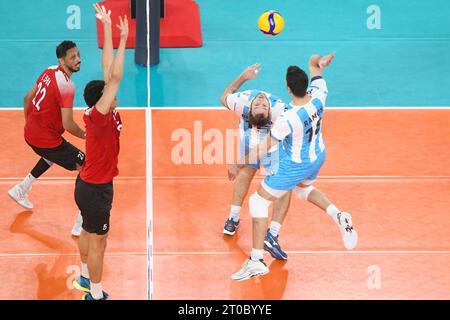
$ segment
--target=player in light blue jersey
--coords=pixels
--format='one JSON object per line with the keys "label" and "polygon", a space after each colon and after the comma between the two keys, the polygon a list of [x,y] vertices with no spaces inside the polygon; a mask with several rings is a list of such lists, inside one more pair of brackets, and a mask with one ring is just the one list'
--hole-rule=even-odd
{"label": "player in light blue jersey", "polygon": [[[245,69],[237,78],[226,87],[221,97],[221,103],[226,107],[238,115],[239,119],[240,151],[241,156],[245,156],[250,149],[258,145],[268,134],[273,124],[288,106],[277,97],[264,91],[258,90],[250,90],[238,92],[239,88],[247,81],[255,78],[261,69],[260,64],[255,64]],[[274,172],[278,164],[278,148],[277,147],[260,160],[254,161],[243,167],[236,179],[234,186],[229,217],[226,221],[222,232],[227,235],[234,235],[239,225],[240,210],[244,199],[248,191],[251,182],[256,172],[262,164],[268,172]],[[266,234],[264,247],[274,258],[282,260],[287,259],[287,254],[283,252],[278,242],[278,236],[284,219],[289,206],[291,192],[288,192],[274,203],[272,218],[271,224]]]}
{"label": "player in light blue jersey", "polygon": [[[243,163],[247,163],[250,158],[258,159],[262,156],[273,146],[281,143],[279,168],[275,174],[266,176],[256,192],[250,196],[249,207],[253,220],[253,246],[251,256],[244,264],[240,270],[232,275],[233,280],[246,280],[253,276],[267,274],[269,270],[263,259],[264,231],[267,225],[268,208],[273,200],[274,201],[293,189],[299,198],[308,200],[328,213],[339,227],[343,238],[345,247],[350,250],[357,245],[357,234],[353,227],[351,215],[345,212],[340,212],[323,193],[312,186],[325,160],[325,146],[322,135],[321,124],[326,98],[328,93],[326,83],[322,77],[323,69],[329,65],[334,57],[334,53],[323,57],[316,55],[311,57],[309,64],[311,83],[308,90],[308,77],[305,72],[296,66],[289,67],[286,76],[288,91],[292,98],[289,109],[278,118],[271,130],[271,135],[250,151]],[[234,165],[229,168],[228,176],[232,181],[243,165]]]}

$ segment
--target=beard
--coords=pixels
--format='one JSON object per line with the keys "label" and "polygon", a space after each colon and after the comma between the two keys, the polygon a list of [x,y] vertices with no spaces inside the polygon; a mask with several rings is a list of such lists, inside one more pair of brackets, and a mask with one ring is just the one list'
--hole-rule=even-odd
{"label": "beard", "polygon": [[79,64],[78,67],[78,69],[77,69],[67,66],[67,68],[70,72],[75,73],[79,71],[80,71],[81,64]]}
{"label": "beard", "polygon": [[248,120],[251,125],[258,128],[262,128],[266,126],[270,123],[270,117],[263,114],[260,114],[254,115],[250,112]]}

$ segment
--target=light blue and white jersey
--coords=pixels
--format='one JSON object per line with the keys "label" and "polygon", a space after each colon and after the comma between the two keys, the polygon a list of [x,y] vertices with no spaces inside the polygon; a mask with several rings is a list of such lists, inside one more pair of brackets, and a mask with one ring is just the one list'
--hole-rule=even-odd
{"label": "light blue and white jersey", "polygon": [[[246,144],[251,148],[256,146],[261,141],[262,141],[280,115],[287,109],[287,104],[276,96],[260,90],[246,90],[248,91],[237,92],[227,96],[226,100],[228,107],[240,117],[239,122],[240,136],[242,141],[244,138],[247,142]],[[263,93],[268,98],[270,106],[269,114],[270,120],[267,126],[259,129],[257,128],[252,128],[248,121],[250,112],[251,103],[256,96],[261,93]]]}
{"label": "light blue and white jersey", "polygon": [[[239,116],[240,153],[242,155],[248,154],[249,150],[257,146],[268,134],[273,124],[278,118],[289,106],[276,96],[261,90],[246,90],[248,91],[237,92],[227,96],[226,101],[228,108]],[[269,114],[270,122],[264,127],[259,129],[251,126],[249,122],[249,117],[251,108],[251,104],[254,98],[260,94],[263,93],[267,98],[269,102]],[[271,167],[275,170],[278,162],[278,155],[277,146],[274,146],[270,151],[270,153],[265,157],[262,160],[266,168]]]}
{"label": "light blue and white jersey", "polygon": [[306,105],[300,106],[289,104],[289,109],[280,116],[271,129],[271,133],[274,138],[282,141],[283,151],[286,156],[292,161],[296,163],[309,164],[314,163],[319,157],[324,156],[325,148],[321,127],[321,122],[327,95],[327,86],[325,80],[321,77],[313,77],[307,92],[312,98]]}

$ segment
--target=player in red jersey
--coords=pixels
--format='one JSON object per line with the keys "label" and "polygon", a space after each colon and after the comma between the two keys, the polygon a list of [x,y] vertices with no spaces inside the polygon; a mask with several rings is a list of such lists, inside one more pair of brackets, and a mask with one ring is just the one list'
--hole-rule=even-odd
{"label": "player in red jersey", "polygon": [[[55,163],[68,170],[79,170],[84,162],[84,153],[65,140],[61,135],[66,131],[79,138],[85,139],[85,131],[80,128],[73,119],[73,104],[75,88],[70,78],[72,74],[80,70],[81,61],[79,51],[74,42],[70,41],[62,41],[55,50],[59,62],[59,66],[52,66],[48,68],[41,74],[33,87],[24,97],[24,111],[26,123],[24,129],[24,137],[26,142],[41,158],[23,181],[8,191],[9,196],[24,208],[31,210],[34,206],[27,197],[33,183]],[[77,223],[80,224],[80,215],[72,230],[76,230]]]}
{"label": "player in red jersey", "polygon": [[103,261],[110,224],[110,211],[112,207],[113,193],[113,178],[118,175],[119,138],[122,127],[120,116],[116,109],[117,105],[116,96],[123,74],[125,46],[128,35],[128,21],[126,15],[123,19],[119,17],[121,23],[117,27],[121,30],[120,41],[115,58],[113,54],[111,22],[109,14],[96,3],[95,5],[97,16],[103,23],[105,38],[102,57],[103,75],[104,80],[95,80],[88,83],[84,91],[84,98],[89,108],[84,115],[84,121],[86,125],[86,160],[77,178],[75,190],[75,199],[83,218],[82,230],[79,240],[79,248],[82,265],[82,272],[80,277],[73,282],[75,288],[86,292],[82,300],[104,300],[108,298],[108,294],[104,292],[101,283],[103,267]]}

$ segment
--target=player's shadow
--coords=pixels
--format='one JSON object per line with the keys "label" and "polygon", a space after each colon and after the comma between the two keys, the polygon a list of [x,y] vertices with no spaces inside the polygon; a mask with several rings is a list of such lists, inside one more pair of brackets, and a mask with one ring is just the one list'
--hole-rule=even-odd
{"label": "player's shadow", "polygon": [[270,271],[268,275],[262,276],[260,280],[262,292],[265,300],[279,300],[283,299],[284,294],[288,278],[289,272],[285,267],[287,260],[276,260],[274,259],[269,266]]}
{"label": "player's shadow", "polygon": [[[270,271],[267,275],[252,278],[244,281],[238,282],[230,279],[230,299],[237,300],[243,299],[248,300],[262,299],[263,300],[279,300],[283,299],[284,294],[286,287],[289,271],[284,268],[288,260],[273,260],[269,266]],[[238,253],[239,257],[243,264],[249,257],[249,255],[239,244],[239,232],[232,236],[223,235],[223,239],[227,244],[230,252],[234,253]],[[232,272],[236,271],[241,267],[238,265]],[[266,252],[265,261],[269,257]],[[235,261],[234,257],[231,261]]]}
{"label": "player's shadow", "polygon": [[41,243],[50,249],[58,253],[53,259],[53,264],[47,263],[40,263],[36,265],[35,272],[37,276],[38,282],[37,299],[56,299],[62,295],[66,298],[77,298],[75,291],[70,293],[67,282],[68,276],[67,271],[67,267],[73,265],[77,262],[77,256],[67,254],[76,252],[72,243],[60,239],[43,233],[35,229],[29,220],[32,215],[32,211],[24,211],[17,215],[10,227],[11,233],[24,234]]}
{"label": "player's shadow", "polygon": [[233,253],[231,254],[237,253],[241,256],[243,260],[249,257],[248,256],[248,255],[239,244],[239,234],[238,232],[231,236],[223,234],[223,239],[226,244],[227,244],[229,252]]}
{"label": "player's shadow", "polygon": [[230,292],[231,294],[230,299],[237,300],[282,300],[285,292],[289,271],[283,267],[287,264],[287,260],[282,261],[278,260],[273,260],[269,266],[270,272],[265,275],[251,278],[248,280],[238,282],[231,280],[231,288]]}

